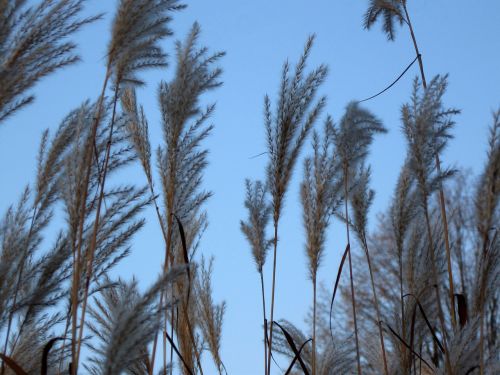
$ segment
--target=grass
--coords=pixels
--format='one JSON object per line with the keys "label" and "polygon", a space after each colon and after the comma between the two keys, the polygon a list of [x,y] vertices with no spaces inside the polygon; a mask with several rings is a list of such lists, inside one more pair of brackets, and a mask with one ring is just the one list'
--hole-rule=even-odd
{"label": "grass", "polygon": [[[349,102],[338,122],[326,113],[321,130],[317,129],[329,102],[319,92],[329,73],[326,65],[307,68],[315,36],[309,37],[295,67],[284,62],[276,101],[264,97],[264,127],[268,158],[263,180],[246,180],[244,205],[248,214],[239,227],[248,242],[259,278],[262,309],[262,330],[263,374],[275,373],[277,353],[287,359],[284,374],[493,374],[498,368],[498,305],[500,285],[500,242],[498,235],[500,184],[500,110],[494,111],[483,170],[473,182],[463,171],[446,168],[441,156],[451,138],[458,110],[444,106],[449,77],[438,75],[428,81],[406,0],[370,0],[363,24],[368,30],[380,19],[388,40],[395,40],[397,24],[408,28],[421,73],[401,110],[401,129],[406,141],[406,154],[390,205],[372,226],[368,215],[375,192],[370,187],[369,152],[376,135],[387,132],[380,118],[357,102]],[[136,88],[149,89],[141,75],[145,69],[171,69],[163,41],[172,35],[171,19],[186,6],[175,0],[121,0],[117,2],[105,59],[105,77],[94,101],[86,101],[68,113],[54,133],[42,132],[34,182],[20,193],[20,199],[5,212],[0,223],[0,374],[138,374],[204,374],[209,356],[218,375],[227,374],[222,351],[226,301],[216,302],[213,295],[214,260],[201,253],[201,242],[210,214],[204,209],[213,192],[206,190],[203,181],[208,163],[206,141],[215,127],[209,121],[217,105],[205,104],[207,95],[221,86],[223,52],[212,53],[199,43],[201,28],[196,22],[183,40],[176,42],[171,79],[157,84],[161,124],[150,124]],[[101,17],[82,18],[83,0],[40,0],[33,5],[21,1],[5,0],[0,9],[0,122],[7,127],[17,111],[35,100],[29,91],[40,79],[78,61],[72,34]],[[308,333],[275,314],[280,301],[276,284],[284,266],[277,259],[287,252],[278,242],[287,235],[279,224],[287,213],[285,202],[293,200],[301,203],[306,265],[312,289],[311,312],[307,321]],[[160,274],[151,286],[142,291],[137,279],[112,278],[111,272],[137,246],[135,236],[145,224],[143,210],[153,205],[163,241],[164,260],[154,271]],[[325,291],[317,276],[329,243],[333,220],[345,225],[346,237],[330,239],[335,248],[345,248],[333,290]],[[143,168],[144,180],[131,185],[117,172],[134,163]],[[299,162],[303,162],[299,197],[288,196]],[[156,153],[151,149],[150,126],[160,126],[163,137]],[[272,250],[272,264],[265,263]],[[271,281],[265,278],[270,267]]]}

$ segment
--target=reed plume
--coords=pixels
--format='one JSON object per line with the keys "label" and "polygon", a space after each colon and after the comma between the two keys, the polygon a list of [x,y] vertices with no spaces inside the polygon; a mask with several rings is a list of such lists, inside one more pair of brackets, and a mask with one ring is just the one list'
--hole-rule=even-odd
{"label": "reed plume", "polygon": [[268,239],[266,235],[266,229],[269,222],[272,209],[267,199],[267,187],[259,180],[253,182],[245,179],[246,192],[246,196],[244,204],[248,212],[248,217],[246,221],[240,221],[240,228],[248,241],[252,251],[252,255],[260,277],[263,315],[264,343],[264,361],[265,371],[267,371],[267,323],[264,280],[263,269],[268,252],[272,244],[272,240]]}
{"label": "reed plume", "polygon": [[214,257],[210,258],[207,263],[202,255],[198,280],[197,289],[196,287],[198,306],[200,327],[219,374],[221,375],[224,366],[222,362],[221,355],[222,327],[223,320],[226,308],[226,304],[224,301],[219,304],[213,303],[212,290],[212,283],[213,265]]}
{"label": "reed plume", "polygon": [[289,63],[285,62],[282,73],[280,91],[275,116],[271,112],[271,101],[267,95],[264,100],[265,104],[264,112],[269,160],[267,168],[267,184],[269,188],[272,200],[273,221],[274,227],[273,250],[273,270],[271,296],[268,362],[267,374],[270,375],[273,329],[274,309],[278,235],[278,226],[283,207],[285,195],[299,154],[307,136],[317,119],[326,102],[326,98],[322,97],[315,102],[316,92],[327,76],[327,66],[321,65],[305,76],[305,69],[307,60],[314,40],[312,35],[306,43],[304,51],[296,67],[292,77],[289,73]]}
{"label": "reed plume", "polygon": [[385,374],[388,375],[388,366],[383,333],[381,323],[381,316],[375,283],[373,270],[370,255],[367,237],[368,223],[368,212],[374,197],[374,191],[369,188],[369,184],[371,172],[369,167],[361,166],[355,180],[355,185],[351,191],[350,200],[353,216],[353,228],[365,253],[370,276],[370,281],[372,289],[374,304],[377,318],[379,334],[382,360]]}
{"label": "reed plume", "polygon": [[327,116],[321,139],[318,132],[314,131],[312,144],[313,156],[304,159],[304,176],[301,185],[300,193],[303,212],[303,222],[306,233],[306,252],[309,262],[309,273],[313,286],[312,349],[312,374],[316,375],[316,318],[317,296],[317,273],[323,255],[330,216],[339,208],[342,198],[342,185],[340,175],[340,167],[334,152],[333,138],[334,126],[331,118]]}
{"label": "reed plume", "polygon": [[[104,189],[110,157],[110,147],[113,137],[117,101],[121,85],[139,85],[144,84],[137,75],[139,71],[149,68],[166,66],[166,55],[158,45],[158,42],[172,34],[167,25],[170,20],[170,12],[184,8],[177,0],[140,1],[122,0],[118,6],[117,13],[113,21],[111,41],[108,47],[106,73],[101,94],[98,101],[98,106],[93,126],[87,144],[87,150],[85,157],[87,164],[86,181],[84,185],[88,184],[91,166],[95,152],[95,140],[99,119],[102,114],[102,106],[107,85],[110,78],[114,79],[114,91],[113,108],[108,139],[108,144],[100,170],[100,190],[97,202],[93,234],[86,264],[86,272],[85,289],[80,320],[79,339],[73,346],[74,375],[76,375],[78,367],[78,360],[84,326],[90,280],[93,272],[92,266],[96,242],[96,236],[102,202],[104,198]],[[76,291],[78,287],[78,281],[81,270],[75,270],[76,276],[73,290],[74,312],[72,330],[75,334],[77,314]],[[83,231],[83,222],[79,222],[79,234],[78,258],[81,256],[81,247]],[[89,193],[86,185],[83,192],[84,197]],[[97,157],[95,163],[100,163]]]}
{"label": "reed plume", "polygon": [[55,2],[51,0],[42,0],[36,5],[27,6],[27,0],[3,0],[0,4],[0,123],[20,109],[33,102],[36,97],[28,91],[34,87],[39,80],[67,66],[74,64],[81,59],[75,52],[77,45],[67,39],[83,27],[99,19],[100,15],[85,18],[81,15],[85,0],[62,0]]}
{"label": "reed plume", "polygon": [[[347,245],[350,249],[350,236],[348,202],[350,199],[350,192],[355,183],[354,178],[360,165],[362,165],[368,154],[368,149],[373,140],[375,134],[387,132],[381,123],[372,113],[362,108],[355,102],[350,102],[346,108],[345,112],[337,128],[334,127],[333,137],[335,146],[339,157],[339,162],[342,173],[342,179],[343,183]],[[349,249],[348,257],[350,276],[352,309],[354,324],[354,329],[356,349],[357,371],[361,375],[361,363],[357,325],[355,292],[353,278],[351,252]]]}
{"label": "reed plume", "polygon": [[[407,0],[371,0],[370,5],[365,15],[364,26],[367,30],[376,22],[379,17],[383,16],[383,29],[389,40],[394,40],[395,36],[394,24],[398,21],[400,25],[407,24],[415,52],[418,60],[422,86],[426,91],[427,87],[427,82],[424,70],[423,61],[418,45],[414,29],[407,6]],[[449,288],[450,310],[453,326],[456,326],[456,317],[454,295],[454,289],[453,270],[451,253],[445,195],[443,185],[439,184],[438,196],[444,229],[445,248],[447,257],[448,276]],[[438,174],[441,174],[441,161],[439,153],[434,154],[434,160]]]}
{"label": "reed plume", "polygon": [[100,374],[118,375],[124,373],[134,373],[138,367],[142,374],[146,374],[144,367],[148,370],[149,364],[147,350],[147,346],[152,340],[160,324],[159,318],[164,310],[173,301],[164,301],[163,307],[159,304],[158,295],[161,290],[166,290],[167,286],[186,272],[185,267],[180,266],[161,276],[144,294],[140,294],[137,287],[137,282],[134,278],[129,284],[119,279],[114,287],[108,288],[101,292],[101,298],[96,300],[96,306],[89,309],[92,321],[89,325],[91,332],[98,338],[99,346],[93,344],[89,345],[95,356],[89,360],[94,364],[86,369],[91,373]]}

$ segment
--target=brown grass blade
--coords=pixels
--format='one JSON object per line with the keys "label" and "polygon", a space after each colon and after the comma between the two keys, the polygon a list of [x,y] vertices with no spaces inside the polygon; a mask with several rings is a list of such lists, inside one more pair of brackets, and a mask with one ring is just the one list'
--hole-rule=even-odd
{"label": "brown grass blade", "polygon": [[181,239],[181,245],[182,243],[184,261],[187,266],[188,285],[187,298],[187,303],[189,304],[191,289],[191,277],[189,264],[190,262],[189,257],[186,240],[185,233],[182,223],[176,214],[173,214],[176,220],[178,227],[179,232]]}
{"label": "brown grass blade", "polygon": [[17,375],[28,375],[28,373],[23,370],[13,359],[7,356],[2,353],[0,353],[0,357],[6,365],[12,369],[15,373]]}
{"label": "brown grass blade", "polygon": [[182,362],[187,371],[190,375],[194,375],[192,371],[187,364],[185,360],[182,356],[174,342],[165,330],[165,335],[171,346],[178,356]]}
{"label": "brown grass blade", "polygon": [[465,296],[462,294],[455,294],[455,296],[457,303],[459,319],[460,327],[464,327],[468,320],[467,302]]}
{"label": "brown grass blade", "polygon": [[300,355],[300,353],[296,346],[294,341],[291,335],[287,332],[285,328],[278,323],[278,322],[274,321],[274,325],[275,324],[280,328],[284,335],[290,347],[294,353],[305,375],[309,375],[307,368]]}
{"label": "brown grass blade", "polygon": [[426,361],[417,353],[412,349],[410,345],[408,345],[404,339],[399,336],[399,334],[392,329],[390,325],[382,321],[378,323],[380,324],[384,323],[391,333],[407,348],[424,363],[430,368],[428,369],[434,370],[432,366]]}
{"label": "brown grass blade", "polygon": [[41,368],[41,375],[47,375],[48,371],[48,356],[50,351],[55,343],[60,340],[64,340],[64,338],[62,337],[55,337],[48,341],[46,345],[44,347],[42,355]]}
{"label": "brown grass blade", "polygon": [[[298,358],[298,355],[295,355],[295,356],[290,364],[290,365],[284,375],[288,375],[291,371],[292,370],[294,365]],[[312,339],[308,339],[303,343],[299,349],[298,354],[300,355],[301,352],[307,343],[308,343],[313,340]]]}
{"label": "brown grass blade", "polygon": [[348,243],[345,250],[340,264],[339,267],[336,279],[333,292],[330,307],[329,318],[329,322],[330,332],[333,340],[332,318],[333,305],[336,294],[338,287],[342,271],[348,252],[349,254],[350,248],[350,244]]}
{"label": "brown grass blade", "polygon": [[435,332],[435,331],[427,317],[424,310],[417,297],[410,293],[407,294],[402,297],[411,296],[415,299],[415,300],[418,307],[432,335],[434,340],[440,349],[442,353],[446,353],[443,346],[439,340]]}

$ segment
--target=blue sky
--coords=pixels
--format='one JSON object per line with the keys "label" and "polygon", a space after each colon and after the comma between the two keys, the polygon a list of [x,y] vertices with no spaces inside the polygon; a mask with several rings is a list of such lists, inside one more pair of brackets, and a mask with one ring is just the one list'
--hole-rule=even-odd
{"label": "blue sky", "polygon": [[[163,44],[172,55],[174,39],[183,39],[194,21],[198,21],[202,28],[200,43],[214,51],[223,49],[228,54],[221,60],[224,86],[204,97],[207,102],[217,102],[217,108],[212,120],[216,128],[205,144],[211,151],[204,186],[215,193],[207,206],[210,224],[202,242],[201,253],[216,256],[214,278],[215,300],[225,299],[228,305],[224,323],[223,360],[230,374],[256,374],[262,372],[261,315],[259,280],[247,245],[239,229],[239,220],[247,215],[243,208],[245,178],[263,178],[267,157],[249,158],[264,151],[263,98],[266,93],[276,99],[282,64],[287,57],[293,63],[298,59],[308,35],[317,34],[308,67],[324,63],[329,65],[330,73],[320,92],[329,98],[323,117],[328,113],[339,120],[346,104],[353,99],[361,99],[376,93],[394,79],[415,56],[407,29],[398,29],[396,42],[388,42],[379,25],[369,32],[362,29],[362,19],[368,0],[199,0],[187,1],[189,8],[175,15],[172,25],[175,35]],[[500,2],[496,0],[409,0],[409,8],[423,57],[428,80],[436,74],[449,73],[449,88],[445,98],[446,104],[461,109],[452,141],[443,158],[444,165],[467,167],[477,173],[485,156],[486,136],[492,112],[500,103]],[[104,76],[104,58],[115,1],[89,0],[86,12],[106,12],[105,19],[78,33],[77,40],[83,61],[41,82],[35,89],[36,102],[0,126],[1,212],[18,199],[22,188],[34,180],[36,151],[43,128],[55,129],[65,114],[88,98],[96,99]],[[307,274],[300,206],[298,202],[298,184],[302,171],[299,163],[287,198],[281,229],[278,263],[276,317],[285,318],[301,326],[311,300],[311,289]],[[376,138],[370,157],[373,170],[372,184],[376,195],[371,217],[373,225],[377,213],[385,211],[406,149],[400,130],[400,107],[409,97],[413,78],[419,73],[416,64],[389,92],[365,104],[384,122],[390,133]],[[116,271],[123,275],[135,274],[144,286],[152,282],[159,271],[163,255],[163,243],[154,213],[150,210],[145,213],[149,222],[135,240],[132,254]],[[144,74],[149,84],[138,92],[139,101],[145,106],[154,147],[162,140],[156,94],[159,81],[171,79],[174,66],[165,69]],[[334,223],[330,230],[326,257],[320,270],[320,279],[329,287],[334,280],[345,238],[338,223]],[[128,182],[146,183],[140,169],[134,168],[126,174]],[[269,287],[271,274],[268,260],[266,275]]]}

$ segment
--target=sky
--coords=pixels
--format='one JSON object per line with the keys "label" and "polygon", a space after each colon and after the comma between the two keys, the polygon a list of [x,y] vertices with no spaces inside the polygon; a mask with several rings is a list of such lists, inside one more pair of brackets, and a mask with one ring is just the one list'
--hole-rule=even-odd
{"label": "sky", "polygon": [[[275,103],[283,63],[287,58],[293,65],[300,56],[308,36],[314,33],[316,37],[308,67],[313,68],[322,63],[329,65],[329,76],[319,92],[329,98],[318,128],[328,112],[336,121],[340,118],[348,101],[364,99],[379,91],[393,81],[415,56],[408,29],[398,28],[395,42],[387,41],[378,24],[370,31],[363,30],[362,19],[369,0],[194,0],[186,2],[189,8],[175,14],[171,26],[175,35],[162,44],[173,57],[175,40],[184,38],[194,21],[199,21],[202,30],[200,44],[208,47],[210,51],[226,51],[227,55],[221,60],[223,86],[205,96],[202,102],[218,104],[212,121],[216,128],[204,145],[211,151],[203,185],[214,194],[206,206],[210,223],[201,243],[200,254],[215,256],[213,281],[215,301],[226,300],[227,308],[223,330],[222,357],[229,374],[257,374],[262,372],[261,316],[260,285],[249,247],[239,229],[239,221],[247,216],[243,206],[245,178],[264,178],[266,156],[250,158],[266,150],[263,117],[263,98],[267,93]],[[423,58],[427,79],[439,74],[449,74],[449,87],[445,97],[445,105],[461,109],[451,142],[442,159],[445,166],[467,168],[477,175],[485,158],[488,126],[491,122],[491,112],[500,106],[500,2],[496,0],[412,0],[408,5]],[[34,90],[37,101],[0,125],[0,212],[4,213],[8,206],[17,201],[24,186],[34,181],[37,149],[44,128],[55,130],[65,115],[86,99],[97,99],[104,75],[104,58],[116,0],[87,0],[86,14],[105,13],[103,20],[88,27],[75,36],[82,62],[43,80]],[[286,200],[280,232],[275,317],[288,320],[307,330],[304,319],[311,304],[311,283],[308,277],[298,191],[303,166],[299,161]],[[405,151],[405,142],[401,133],[400,108],[410,97],[412,81],[419,71],[416,63],[390,91],[364,104],[389,128],[389,134],[376,137],[369,159],[372,169],[372,185],[376,195],[370,218],[371,229],[375,226],[377,214],[384,212],[390,200]],[[113,272],[130,278],[133,273],[145,288],[156,279],[163,259],[163,242],[153,209],[144,212],[148,223],[135,239],[132,254]],[[138,91],[138,99],[145,108],[154,149],[161,141],[161,126],[157,95],[158,82],[171,79],[175,61],[172,57],[170,67],[144,74],[148,85]],[[346,240],[339,223],[334,222],[328,232],[328,244],[319,277],[327,288],[331,289]],[[127,182],[146,183],[142,172],[138,166],[127,172]],[[268,257],[265,273],[269,292],[272,256]],[[287,367],[286,359],[280,358],[281,367]],[[206,355],[206,366],[211,366]]]}

